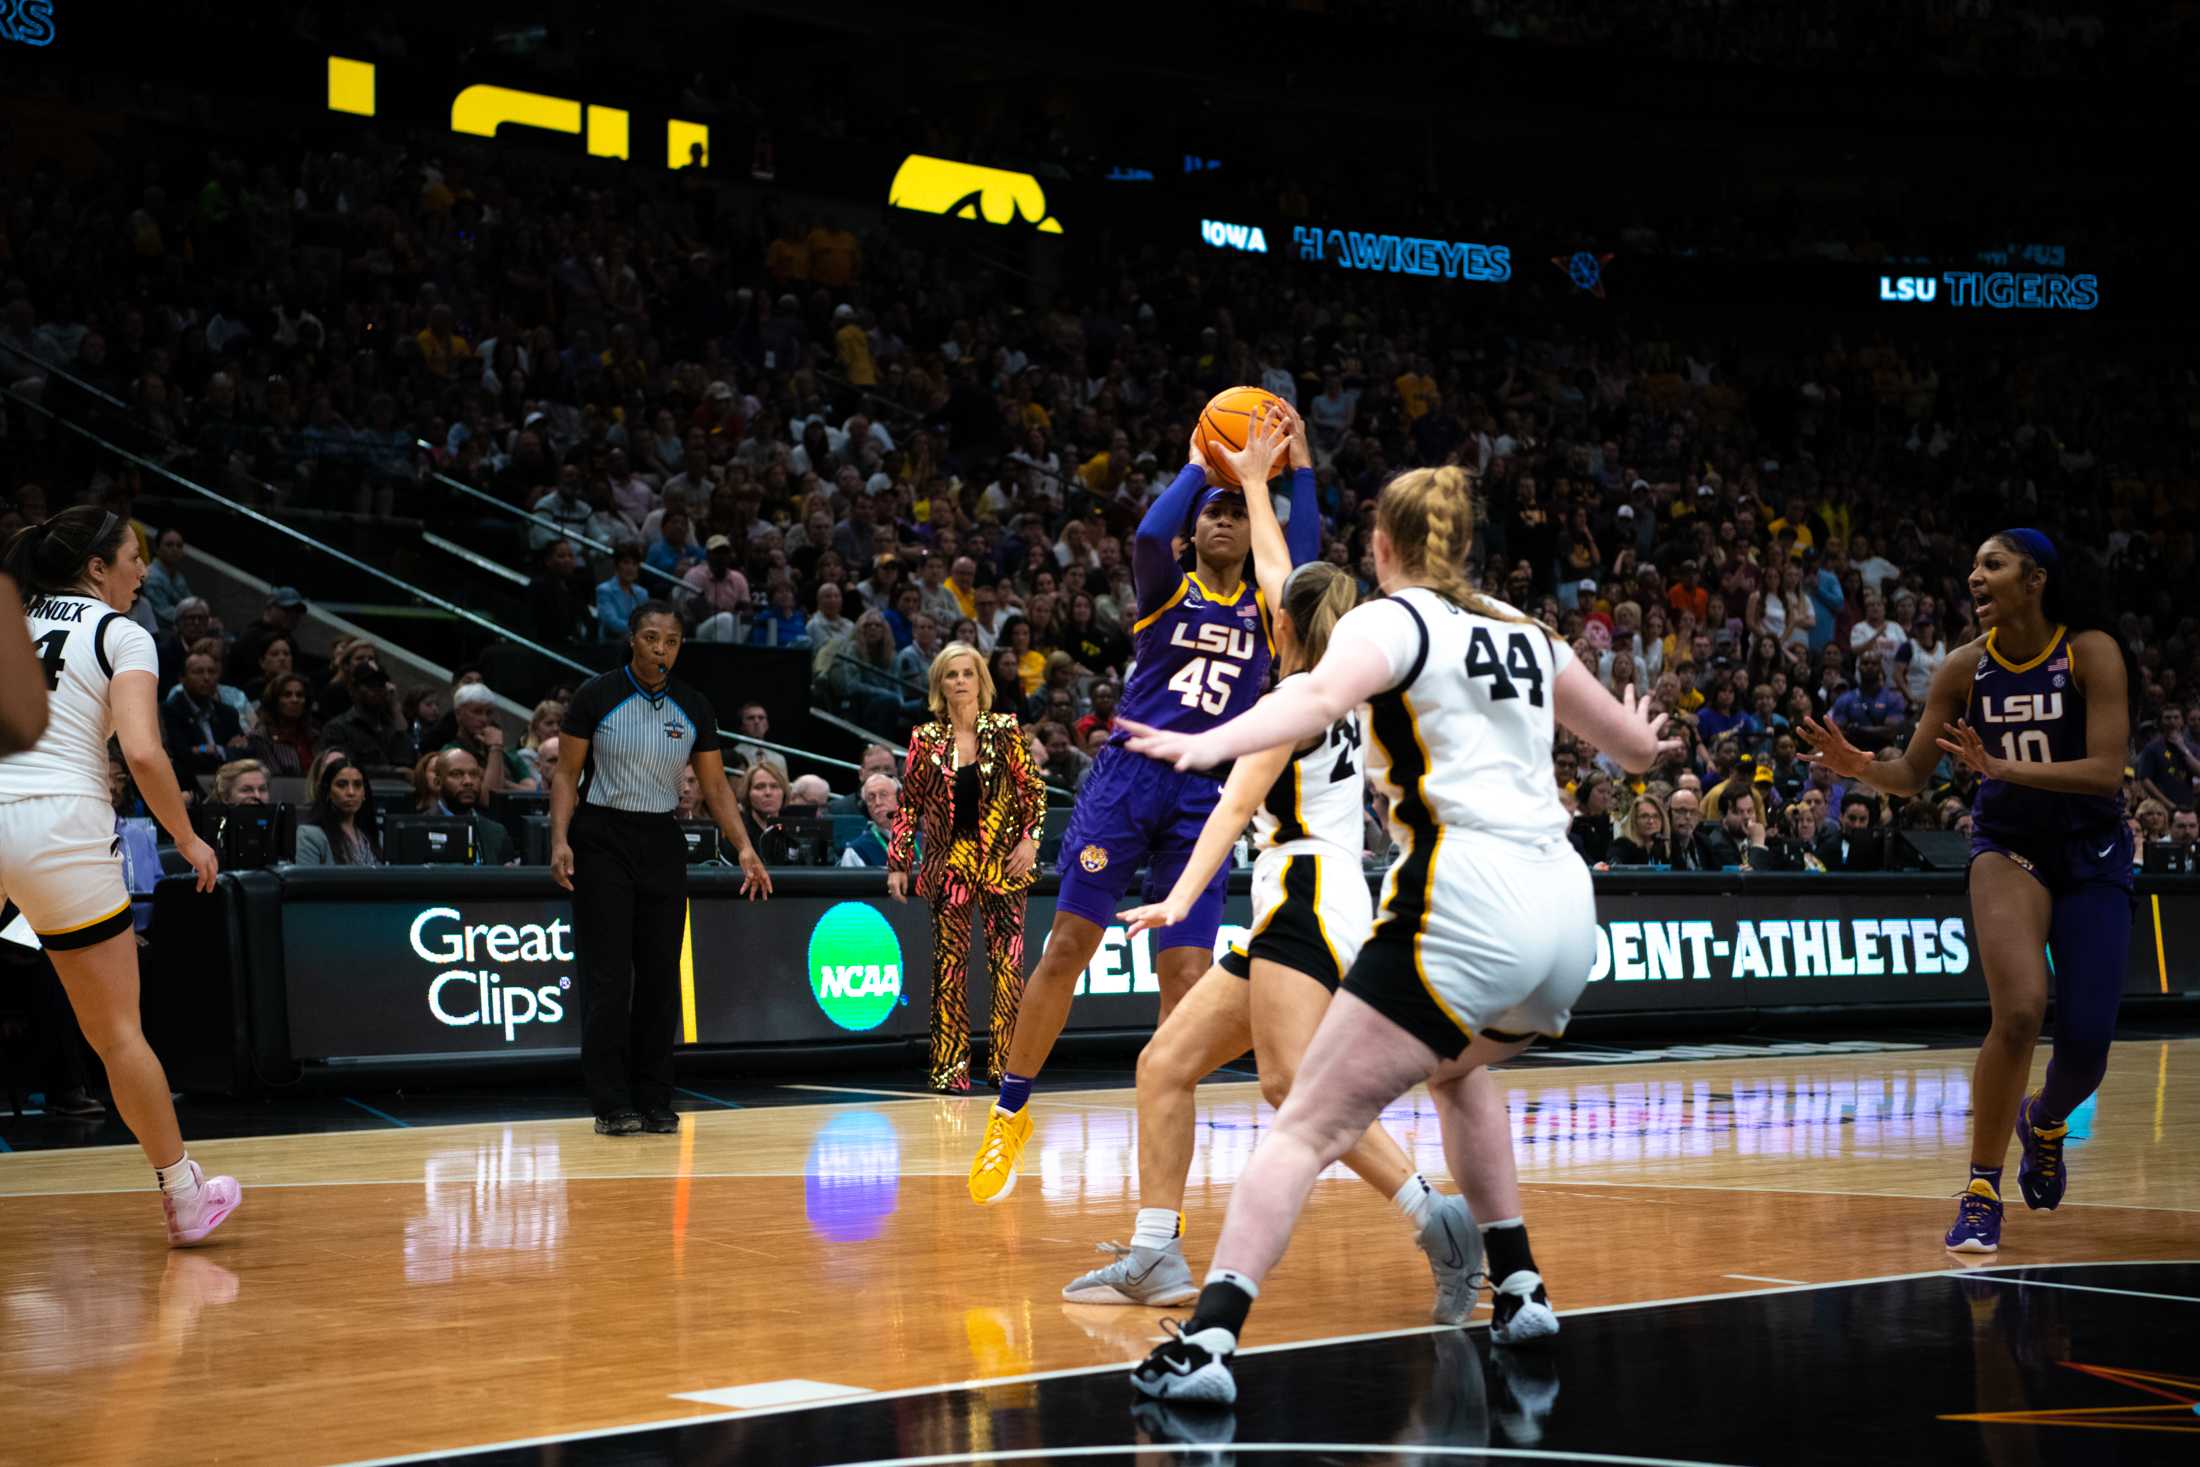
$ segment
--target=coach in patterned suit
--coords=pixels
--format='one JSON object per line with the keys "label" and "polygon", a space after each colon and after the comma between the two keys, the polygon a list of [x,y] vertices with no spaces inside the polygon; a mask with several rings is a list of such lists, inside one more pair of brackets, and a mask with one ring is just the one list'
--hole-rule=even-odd
{"label": "coach in patterned suit", "polygon": [[994,688],[981,654],[964,642],[943,647],[929,666],[929,703],[936,720],[914,729],[908,751],[901,802],[888,851],[888,893],[899,902],[907,899],[909,873],[920,834],[923,856],[917,867],[916,891],[933,905],[935,971],[929,1084],[943,1093],[967,1093],[970,1087],[966,986],[975,917],[983,916],[993,987],[989,1072],[997,1083],[1012,1034],[1023,985],[1021,958],[1026,894],[1032,882],[1044,815],[1045,789],[1033,765],[1025,737],[1013,715],[980,712],[992,704]]}

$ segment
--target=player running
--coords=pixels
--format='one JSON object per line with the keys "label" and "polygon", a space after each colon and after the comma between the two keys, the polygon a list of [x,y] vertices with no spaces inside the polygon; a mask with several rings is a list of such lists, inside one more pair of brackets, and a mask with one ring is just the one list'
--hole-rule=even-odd
{"label": "player running", "polygon": [[237,1208],[242,1190],[231,1176],[206,1177],[185,1152],[165,1073],[140,1030],[137,945],[107,785],[107,740],[113,731],[146,803],[196,874],[199,891],[211,891],[217,874],[216,854],[194,833],[161,737],[157,707],[158,656],[151,636],[127,617],[147,570],[132,526],[109,511],[79,506],[17,532],[5,551],[5,570],[23,589],[30,632],[50,697],[49,725],[30,750],[0,759],[0,923],[20,910],[58,972],[82,1030],[105,1065],[118,1111],[155,1167],[173,1247],[199,1243]]}
{"label": "player running", "polygon": [[1311,1039],[1289,1097],[1238,1183],[1193,1318],[1134,1371],[1134,1385],[1149,1397],[1226,1402],[1236,1397],[1228,1365],[1259,1286],[1280,1257],[1318,1172],[1347,1153],[1390,1101],[1427,1080],[1455,1178],[1484,1166],[1467,1143],[1476,1130],[1465,1079],[1474,1069],[1518,1055],[1536,1035],[1561,1033],[1594,962],[1594,901],[1588,871],[1569,845],[1551,760],[1555,718],[1633,771],[1646,769],[1660,753],[1663,718],[1627,695],[1615,701],[1543,626],[1470,588],[1462,571],[1473,519],[1466,471],[1449,467],[1404,472],[1378,499],[1372,555],[1386,596],[1343,617],[1320,664],[1243,716],[1201,735],[1134,727],[1129,747],[1182,768],[1203,767],[1317,734],[1363,702],[1370,704],[1371,772],[1388,792],[1401,853],[1387,875],[1374,928]]}
{"label": "player running", "polygon": [[[1141,864],[1146,864],[1144,898],[1155,902],[1174,885],[1222,791],[1212,773],[1178,770],[1128,750],[1120,731],[1098,755],[1077,800],[1062,843],[1056,912],[1042,956],[1027,981],[999,1092],[968,1178],[972,1200],[989,1205],[1009,1196],[1031,1127],[1028,1105],[1033,1083],[1066,1019],[1074,987]],[[1135,665],[1120,699],[1119,715],[1162,729],[1201,731],[1250,708],[1267,682],[1273,651],[1266,598],[1244,579],[1249,537],[1245,492],[1233,485],[1210,486],[1195,433],[1186,469],[1151,505],[1136,530],[1132,554],[1139,615],[1133,626]],[[1211,962],[1224,902],[1224,872],[1218,871],[1180,921],[1158,931],[1154,941],[1163,1020]],[[1292,506],[1286,538],[1294,564],[1318,553],[1320,517],[1303,423],[1291,413]],[[1195,567],[1181,569],[1176,544],[1189,518]]]}
{"label": "player running", "polygon": [[[1975,794],[1969,885],[1973,922],[1991,1005],[1991,1029],[1974,1065],[1970,1172],[1944,1246],[1964,1254],[1997,1252],[2003,1216],[2002,1173],[2011,1128],[2021,1143],[2018,1184],[2029,1209],[2054,1210],[2069,1182],[2064,1152],[2069,1115],[2101,1085],[2115,1028],[2132,920],[2133,854],[2119,799],[2128,750],[2133,680],[2121,642],[2074,611],[2060,554],[2045,533],[2021,527],[1991,536],[1976,552],[1968,583],[1983,636],[1953,652],[1935,675],[1908,748],[1897,758],[1878,760],[1852,746],[1833,723],[1806,719],[1801,730],[1814,758],[1840,776],[1899,797],[1921,790],[1945,751],[1984,777]],[[2041,1090],[2025,1092],[2048,995],[2051,956],[2056,1018],[2053,1054]]]}

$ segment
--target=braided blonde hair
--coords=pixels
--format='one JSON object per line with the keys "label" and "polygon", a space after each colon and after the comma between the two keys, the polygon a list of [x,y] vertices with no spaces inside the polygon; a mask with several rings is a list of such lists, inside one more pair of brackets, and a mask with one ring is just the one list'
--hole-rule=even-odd
{"label": "braided blonde hair", "polygon": [[1455,605],[1492,619],[1542,627],[1548,636],[1556,634],[1530,616],[1500,606],[1475,589],[1466,574],[1465,561],[1472,544],[1475,512],[1469,472],[1456,464],[1407,470],[1394,477],[1379,494],[1376,518],[1403,570]]}

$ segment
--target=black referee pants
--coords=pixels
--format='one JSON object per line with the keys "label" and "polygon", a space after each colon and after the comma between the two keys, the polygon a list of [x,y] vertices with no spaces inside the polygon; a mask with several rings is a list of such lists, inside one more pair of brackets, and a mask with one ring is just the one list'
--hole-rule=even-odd
{"label": "black referee pants", "polygon": [[680,1012],[679,966],[685,923],[687,849],[680,830],[669,815],[636,813],[583,804],[575,813],[567,836],[574,853],[573,888],[574,936],[583,989],[582,1061],[592,1110],[598,1117],[625,1110],[671,1109],[673,1057]]}

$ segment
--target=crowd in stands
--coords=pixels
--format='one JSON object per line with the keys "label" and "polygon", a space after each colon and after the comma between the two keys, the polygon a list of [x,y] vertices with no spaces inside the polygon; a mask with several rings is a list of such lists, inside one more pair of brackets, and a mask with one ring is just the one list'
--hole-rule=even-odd
{"label": "crowd in stands", "polygon": [[[304,507],[405,514],[450,527],[482,522],[461,484],[528,512],[507,552],[529,581],[525,635],[554,645],[616,638],[641,599],[671,594],[696,638],[804,651],[817,701],[895,743],[923,716],[924,668],[946,641],[968,641],[991,659],[999,706],[1025,722],[1046,781],[1073,792],[1109,733],[1137,614],[1125,545],[1147,502],[1180,466],[1195,410],[1221,386],[1254,382],[1294,401],[1312,428],[1327,556],[1372,589],[1372,496],[1402,466],[1457,459],[1475,472],[1483,512],[1473,567],[1490,591],[1546,620],[1614,689],[1633,684],[1674,715],[1683,753],[1639,783],[1567,740],[1559,776],[1583,856],[1596,863],[1872,870],[1893,828],[1963,829],[1970,788],[1960,768],[1899,808],[1798,758],[1796,721],[1830,715],[1866,746],[1900,742],[1935,668],[1975,632],[1961,579],[1983,534],[2037,521],[2124,590],[2123,635],[2145,670],[2130,813],[2148,831],[2190,829],[2200,721],[2191,482],[2177,476],[2196,401],[2192,369],[2038,334],[1857,336],[1811,320],[1582,330],[1443,309],[1442,282],[1285,274],[1269,262],[1151,254],[1121,259],[1051,300],[873,229],[752,215],[677,174],[633,174],[618,192],[496,165],[490,153],[371,141],[350,155],[282,148],[179,165],[0,181],[0,402],[9,475],[0,533],[81,495],[128,507],[144,476],[107,458],[85,475],[29,401],[66,413],[123,403],[146,456],[277,517]],[[486,687],[400,688],[369,643],[339,644],[324,665],[292,640],[305,598],[279,587],[255,622],[230,636],[190,588],[180,531],[159,529],[141,614],[158,626],[169,753],[189,780],[255,762],[266,775],[309,777],[338,754],[366,780],[413,779],[420,807],[459,813],[548,784],[562,690],[543,690],[525,733],[508,738]],[[756,750],[732,761],[759,846],[804,810],[890,818],[891,748],[837,790]],[[331,860],[376,851],[322,780],[307,792]]]}

